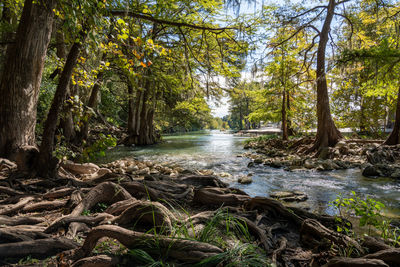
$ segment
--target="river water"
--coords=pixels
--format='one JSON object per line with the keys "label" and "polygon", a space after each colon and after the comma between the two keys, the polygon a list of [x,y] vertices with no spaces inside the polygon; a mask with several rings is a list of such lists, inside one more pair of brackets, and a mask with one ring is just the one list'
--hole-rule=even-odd
{"label": "river water", "polygon": [[[210,169],[217,173],[226,172],[233,176],[226,178],[221,178],[232,186],[243,190],[252,196],[268,196],[271,191],[282,191],[298,190],[308,194],[309,200],[295,205],[308,209],[314,212],[333,214],[335,210],[328,204],[340,194],[346,197],[350,196],[352,190],[364,196],[369,196],[382,202],[386,205],[385,212],[389,217],[400,217],[400,181],[387,178],[372,179],[363,177],[358,169],[340,170],[329,172],[307,171],[298,171],[290,172],[261,165],[250,168],[246,167],[250,160],[239,155],[249,150],[243,150],[243,141],[247,138],[217,131],[206,131],[182,135],[164,136],[164,143],[146,147],[118,147],[108,151],[102,162],[107,162],[126,157],[132,157],[142,160],[149,160],[161,163],[177,164],[188,169]],[[249,173],[253,175],[253,183],[245,186],[236,182],[238,178]]]}

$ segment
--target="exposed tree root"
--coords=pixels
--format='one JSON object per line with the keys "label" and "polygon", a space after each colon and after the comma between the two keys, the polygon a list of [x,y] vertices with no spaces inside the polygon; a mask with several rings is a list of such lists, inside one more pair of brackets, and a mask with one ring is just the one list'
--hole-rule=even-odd
{"label": "exposed tree root", "polygon": [[15,227],[7,227],[3,228],[0,228],[0,242],[1,244],[6,243],[10,243],[26,241],[31,241],[37,239],[50,238],[50,236],[44,233],[42,228],[39,228],[27,229]]}
{"label": "exposed tree root", "polygon": [[324,241],[324,239],[332,242],[337,245],[344,247],[344,248],[353,247],[360,253],[363,254],[364,250],[356,241],[345,235],[331,230],[322,225],[321,223],[313,219],[305,219],[301,227],[300,233],[301,237],[301,241],[309,246],[321,245]]}
{"label": "exposed tree root", "polygon": [[354,258],[347,258],[342,257],[338,258],[334,258],[330,260],[327,264],[323,265],[323,267],[390,267],[386,263],[381,260],[375,259]]}
{"label": "exposed tree root", "polygon": [[249,210],[253,210],[255,209],[259,210],[266,211],[269,217],[273,216],[271,217],[277,218],[281,217],[295,224],[296,225],[300,226],[303,221],[303,219],[294,213],[288,210],[282,203],[277,200],[269,198],[261,197],[256,197],[249,199],[250,200],[245,203],[245,208]]}
{"label": "exposed tree root", "polygon": [[119,262],[118,258],[116,257],[111,257],[107,255],[99,255],[95,256],[84,258],[75,262],[71,267],[108,267],[117,266]]}
{"label": "exposed tree root", "polygon": [[0,193],[2,193],[12,196],[19,195],[23,195],[24,193],[13,189],[9,187],[1,186],[0,187]]}
{"label": "exposed tree root", "polygon": [[115,216],[119,215],[124,211],[133,203],[137,201],[136,199],[132,197],[131,199],[124,200],[117,202],[114,203],[107,208],[104,212]]}
{"label": "exposed tree root", "polygon": [[0,225],[14,226],[17,225],[31,225],[40,223],[44,221],[44,218],[36,217],[11,217],[4,215],[0,215]]}
{"label": "exposed tree root", "polygon": [[147,244],[150,242],[157,242],[159,249],[173,258],[188,262],[198,262],[205,258],[207,258],[223,252],[220,248],[209,244],[190,240],[179,239],[175,239],[159,235],[157,236],[128,230],[117,226],[109,225],[102,225],[104,226],[99,226],[91,230],[87,236],[84,243],[81,248],[76,251],[71,258],[79,259],[90,255],[98,240],[103,237],[108,237],[116,239],[122,244],[128,248],[135,248],[139,247],[145,249]]}
{"label": "exposed tree root", "polygon": [[227,183],[221,181],[218,177],[210,175],[200,176],[202,175],[191,175],[193,176],[188,176],[177,179],[176,182],[182,184],[191,185],[195,187],[203,187],[207,186],[212,187],[219,187],[224,188],[229,187]]}
{"label": "exposed tree root", "polygon": [[139,201],[134,202],[124,211],[117,217],[115,217],[110,223],[119,225],[126,226],[132,223],[141,222],[146,223],[152,227],[166,228],[168,232],[172,229],[172,222],[176,221],[174,215],[164,206],[160,203],[156,202],[145,201],[141,201],[137,200]]}
{"label": "exposed tree root", "polygon": [[34,200],[34,197],[29,196],[27,197],[21,198],[18,203],[12,205],[8,205],[0,209],[0,215],[10,215],[16,213],[20,210],[26,205],[30,202]]}
{"label": "exposed tree root", "polygon": [[145,197],[143,198],[149,199],[154,201],[156,200],[163,199],[164,197],[161,192],[158,191],[147,186],[142,183],[134,181],[132,182],[123,183],[122,186],[134,197],[139,199]]}
{"label": "exposed tree root", "polygon": [[277,257],[279,257],[284,250],[285,250],[287,246],[287,242],[286,238],[282,237],[279,241],[279,247],[273,251],[272,256],[272,263],[276,265],[277,265]]}
{"label": "exposed tree root", "polygon": [[54,200],[52,201],[42,201],[40,202],[27,204],[27,205],[23,207],[22,211],[25,212],[32,212],[44,210],[52,210],[60,208],[66,205],[67,201],[68,200]]}
{"label": "exposed tree root", "polygon": [[372,254],[369,254],[363,257],[363,258],[368,259],[378,259],[383,261],[386,263],[387,263],[392,266],[393,265],[397,266],[400,265],[400,249],[398,248],[389,248],[391,249],[387,249],[376,252]]}
{"label": "exposed tree root", "polygon": [[53,233],[60,229],[60,228],[65,229],[69,226],[70,223],[75,222],[85,223],[86,224],[92,226],[96,225],[103,221],[107,221],[111,220],[114,216],[111,215],[106,213],[99,213],[101,214],[96,214],[98,215],[94,217],[84,216],[66,216],[58,219],[53,222],[50,226],[46,228],[44,232],[47,233]]}
{"label": "exposed tree root", "polygon": [[23,258],[27,256],[38,257],[47,257],[52,256],[60,252],[73,249],[79,246],[75,242],[69,239],[60,237],[61,238],[50,238],[19,242],[14,243],[0,244],[0,259],[13,258]]}
{"label": "exposed tree root", "polygon": [[369,253],[374,253],[383,250],[390,249],[391,247],[383,242],[383,239],[382,241],[377,238],[369,236],[365,236],[363,237],[362,246],[367,248]]}
{"label": "exposed tree root", "polygon": [[73,191],[77,190],[74,188],[68,187],[64,187],[66,188],[56,189],[49,191],[42,196],[45,199],[52,199],[61,198],[70,195]]}
{"label": "exposed tree root", "polygon": [[236,194],[234,189],[224,188],[207,187],[203,188],[197,189],[195,191],[193,202],[202,204],[218,206],[226,205],[231,206],[239,206],[251,199],[248,195]]}
{"label": "exposed tree root", "polygon": [[104,182],[91,189],[80,203],[75,208],[71,213],[71,216],[79,216],[85,210],[89,210],[96,204],[102,202],[107,203],[111,203],[132,198],[132,196],[122,187],[118,185],[111,182]]}

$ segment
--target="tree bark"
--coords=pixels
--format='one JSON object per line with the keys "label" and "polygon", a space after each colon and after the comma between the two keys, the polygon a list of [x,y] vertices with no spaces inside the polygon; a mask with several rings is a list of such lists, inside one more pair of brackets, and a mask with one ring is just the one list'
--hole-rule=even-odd
{"label": "tree bark", "polygon": [[319,35],[320,38],[317,53],[317,67],[316,74],[317,96],[317,114],[318,122],[316,138],[313,147],[309,151],[319,150],[324,147],[334,146],[342,136],[334,124],[331,114],[329,104],[329,99],[325,69],[325,55],[327,43],[329,39],[330,26],[333,18],[336,4],[335,0],[330,0],[327,9],[327,14],[321,31]]}
{"label": "tree bark", "polygon": [[53,9],[56,3],[56,0],[46,0],[40,1],[26,0],[24,6],[20,22],[18,26],[15,43],[8,45],[6,54],[5,67],[1,77],[0,92],[1,97],[0,100],[0,157],[4,157],[13,158],[13,154],[22,146],[35,146],[36,108],[46,53],[51,34],[54,14]]}
{"label": "tree bark", "polygon": [[395,145],[399,144],[400,134],[400,88],[399,86],[396,108],[395,122],[391,133],[384,143],[384,145]]}
{"label": "tree bark", "polygon": [[[97,80],[95,84],[92,89],[90,97],[87,104],[87,108],[93,109],[97,106],[97,101],[104,75],[104,71],[100,71],[97,76]],[[87,120],[85,120],[80,132],[80,141],[84,140],[88,138],[89,128],[89,123],[91,116],[89,112],[86,119]],[[103,57],[103,61],[105,59],[104,55]]]}
{"label": "tree bark", "polygon": [[82,34],[82,38],[81,42],[75,42],[72,46],[66,60],[65,65],[61,74],[54,98],[45,123],[39,157],[36,163],[36,169],[40,175],[45,177],[54,176],[58,161],[51,156],[55,146],[54,139],[58,120],[68,89],[71,77],[79,55],[83,40],[85,39],[86,34]]}
{"label": "tree bark", "polygon": [[282,114],[282,140],[288,140],[288,131],[287,122],[286,105],[287,101],[286,100],[286,91],[287,90],[283,89],[282,96],[282,106],[281,110]]}

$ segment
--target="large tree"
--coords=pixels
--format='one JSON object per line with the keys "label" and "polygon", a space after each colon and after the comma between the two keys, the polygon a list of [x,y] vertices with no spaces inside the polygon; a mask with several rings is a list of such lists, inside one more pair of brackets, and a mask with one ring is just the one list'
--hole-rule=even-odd
{"label": "large tree", "polygon": [[15,42],[8,46],[1,79],[0,88],[0,157],[12,157],[18,149],[24,146],[35,146],[36,108],[46,53],[52,30],[53,18],[54,14],[53,9],[56,3],[56,0],[44,0],[38,1],[26,0],[23,9],[16,35]]}

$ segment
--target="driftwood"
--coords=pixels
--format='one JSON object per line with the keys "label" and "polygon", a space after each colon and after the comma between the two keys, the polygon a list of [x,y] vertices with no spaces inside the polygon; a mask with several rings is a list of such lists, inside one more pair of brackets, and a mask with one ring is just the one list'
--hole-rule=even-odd
{"label": "driftwood", "polygon": [[159,235],[157,236],[128,230],[124,228],[112,225],[102,225],[104,226],[99,226],[91,230],[87,236],[84,243],[80,249],[76,250],[72,257],[76,259],[82,258],[88,256],[92,251],[99,239],[103,237],[108,237],[116,239],[122,244],[128,248],[134,248],[141,247],[142,249],[146,249],[146,245],[150,242],[156,242],[161,250],[168,253],[169,256],[178,260],[189,262],[198,262],[205,258],[213,256],[223,252],[220,248],[209,244],[196,241],[181,239],[175,239]]}
{"label": "driftwood", "polygon": [[357,258],[353,258],[337,257],[339,258],[334,258],[330,260],[327,264],[323,265],[323,267],[390,267],[386,263],[381,260],[377,259],[371,259]]}

